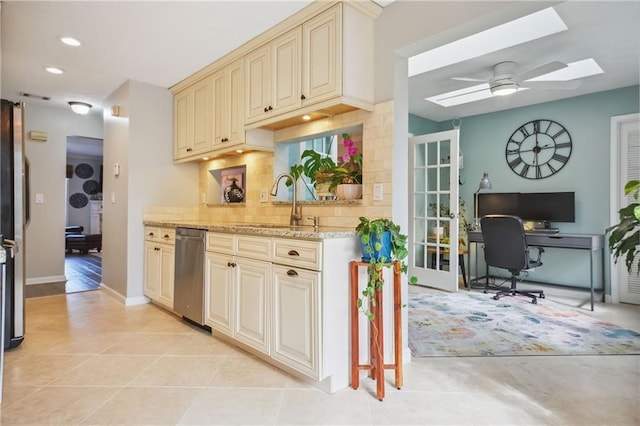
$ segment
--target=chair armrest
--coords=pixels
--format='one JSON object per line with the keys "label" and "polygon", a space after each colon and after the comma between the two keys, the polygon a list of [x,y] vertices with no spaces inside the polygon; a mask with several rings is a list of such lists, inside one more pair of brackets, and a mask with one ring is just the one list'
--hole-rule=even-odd
{"label": "chair armrest", "polygon": [[[543,247],[535,246],[529,246],[528,249],[529,254],[530,262],[540,263],[540,265],[542,264],[541,259],[542,255],[545,251]],[[537,250],[537,258],[534,260],[531,259],[532,255],[531,249]]]}

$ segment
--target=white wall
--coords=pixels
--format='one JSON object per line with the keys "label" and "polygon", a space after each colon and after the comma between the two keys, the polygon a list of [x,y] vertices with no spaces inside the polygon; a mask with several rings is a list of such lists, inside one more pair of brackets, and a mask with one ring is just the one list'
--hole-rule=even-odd
{"label": "white wall", "polygon": [[[66,163],[66,144],[67,136],[76,135],[102,139],[102,117],[100,112],[92,112],[86,115],[77,115],[68,108],[47,106],[37,103],[26,103],[25,108],[25,132],[35,131],[46,132],[49,139],[45,142],[32,141],[27,137],[25,150],[31,165],[31,188],[30,193],[31,221],[26,233],[26,265],[27,284],[33,284],[60,281],[64,276],[64,228],[66,224],[65,209]],[[44,194],[44,204],[34,204],[35,193]]]}
{"label": "white wall", "polygon": [[[143,215],[145,206],[173,206],[198,207],[199,164],[173,164],[173,97],[169,90],[140,82],[128,81],[107,98],[107,105],[120,105],[121,117],[112,117],[107,109],[105,113],[104,161],[103,258],[103,283],[124,297],[127,303],[137,303],[142,300],[143,291],[144,237]],[[121,172],[119,177],[112,176],[113,163],[119,163]],[[114,195],[115,203],[111,202]]]}

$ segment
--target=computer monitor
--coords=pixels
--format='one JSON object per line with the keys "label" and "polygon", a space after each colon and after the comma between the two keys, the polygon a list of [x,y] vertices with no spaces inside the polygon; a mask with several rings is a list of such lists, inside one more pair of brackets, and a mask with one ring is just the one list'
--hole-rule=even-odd
{"label": "computer monitor", "polygon": [[478,193],[477,196],[478,207],[477,205],[478,218],[492,214],[514,215],[518,216],[519,212],[518,206],[520,193]]}
{"label": "computer monitor", "polygon": [[520,193],[518,201],[519,211],[518,215],[524,220],[532,221],[557,222],[575,222],[575,192],[546,192],[544,193]]}

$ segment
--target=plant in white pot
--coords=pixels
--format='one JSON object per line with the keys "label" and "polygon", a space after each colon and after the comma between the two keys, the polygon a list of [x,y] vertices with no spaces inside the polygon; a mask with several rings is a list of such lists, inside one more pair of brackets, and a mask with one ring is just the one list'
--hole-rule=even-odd
{"label": "plant in white pot", "polygon": [[343,145],[346,150],[342,157],[342,160],[334,170],[334,174],[332,186],[336,188],[336,194],[338,198],[343,200],[358,199],[362,199],[362,154],[355,146],[349,133],[342,134],[343,140]]}

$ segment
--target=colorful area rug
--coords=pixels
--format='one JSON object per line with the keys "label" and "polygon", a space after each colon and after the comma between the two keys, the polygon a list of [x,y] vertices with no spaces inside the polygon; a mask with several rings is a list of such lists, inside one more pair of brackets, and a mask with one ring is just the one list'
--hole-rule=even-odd
{"label": "colorful area rug", "polygon": [[409,347],[414,357],[442,356],[503,356],[526,355],[586,355],[609,354],[640,354],[640,334],[594,318],[578,311],[553,302],[548,299],[539,300],[538,304],[533,304],[527,299],[506,296],[498,301],[483,293],[462,292],[449,294],[410,293],[408,305],[408,325]]}

